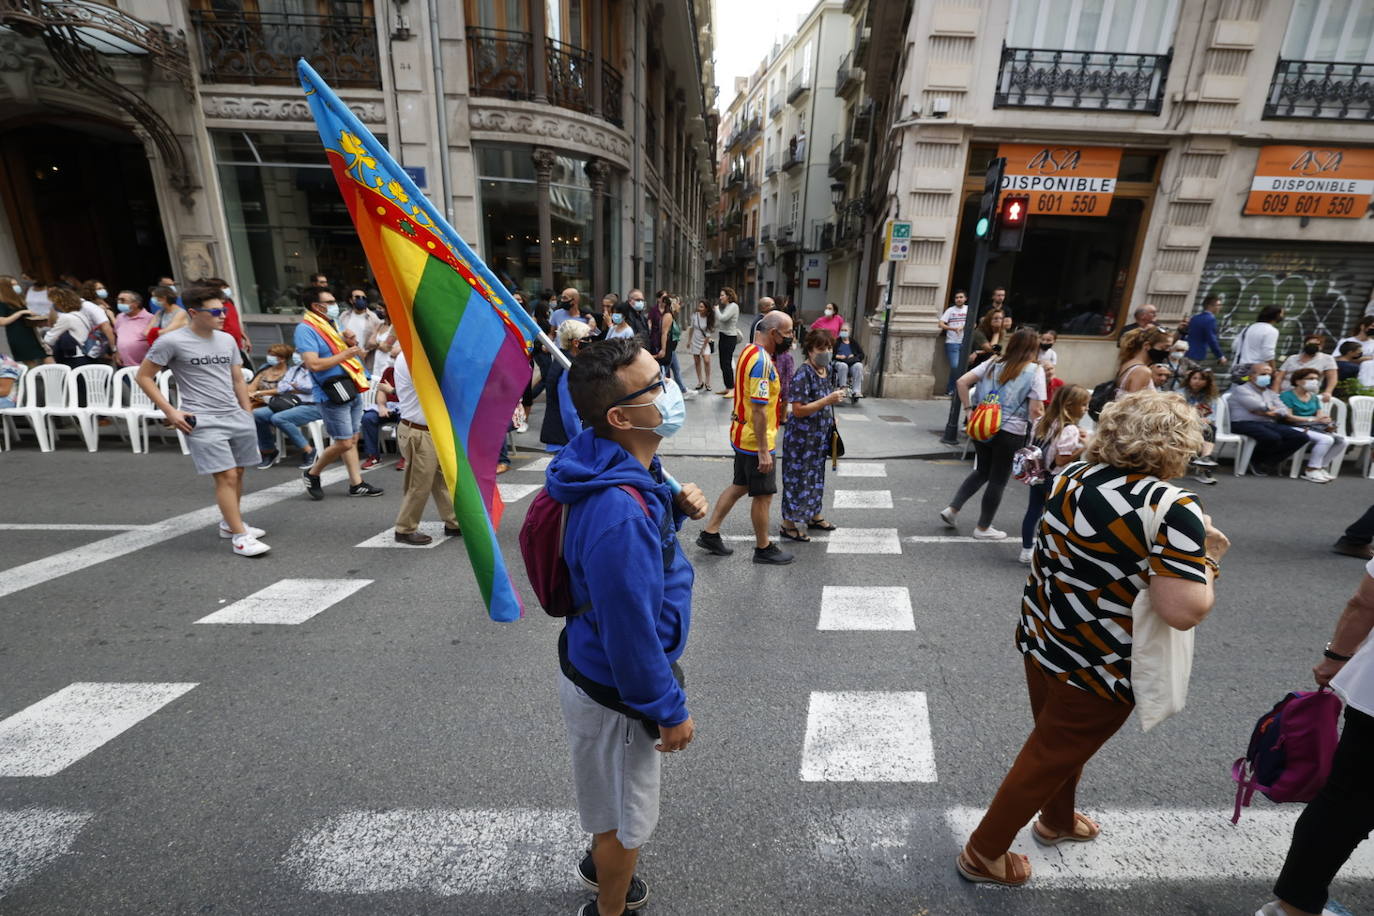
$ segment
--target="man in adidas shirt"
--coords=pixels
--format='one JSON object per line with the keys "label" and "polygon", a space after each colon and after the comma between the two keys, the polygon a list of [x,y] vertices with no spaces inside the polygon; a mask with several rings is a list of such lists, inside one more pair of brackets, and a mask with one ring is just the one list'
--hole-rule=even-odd
{"label": "man in adidas shirt", "polygon": [[[181,298],[190,317],[188,326],[159,336],[140,365],[136,378],[139,386],[165,416],[165,422],[183,434],[198,474],[213,475],[217,503],[222,515],[220,537],[232,540],[235,554],[250,558],[267,553],[270,548],[259,540],[266,532],[245,524],[240,511],[244,469],[258,462],[256,430],[248,389],[242,375],[238,342],[222,330],[225,312],[218,288],[199,287],[187,290]],[[155,376],[164,368],[171,370],[179,393],[179,407],[174,407],[158,387]]]}

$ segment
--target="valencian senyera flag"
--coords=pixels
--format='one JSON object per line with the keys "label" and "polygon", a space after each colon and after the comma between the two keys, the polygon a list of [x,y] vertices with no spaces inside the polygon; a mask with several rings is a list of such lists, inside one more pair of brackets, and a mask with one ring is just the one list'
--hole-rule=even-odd
{"label": "valencian senyera flag", "polygon": [[540,328],[411,181],[407,174],[310,66],[302,59],[297,68],[330,164],[357,231],[413,377],[479,588],[492,620],[518,620],[524,610],[504,562],[495,533],[504,507],[494,478],[499,451],[516,406],[530,378],[529,358]]}

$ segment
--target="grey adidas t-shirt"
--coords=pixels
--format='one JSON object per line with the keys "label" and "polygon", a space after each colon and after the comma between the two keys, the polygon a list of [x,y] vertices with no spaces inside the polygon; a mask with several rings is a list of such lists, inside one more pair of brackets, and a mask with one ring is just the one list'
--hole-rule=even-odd
{"label": "grey adidas t-shirt", "polygon": [[179,409],[195,414],[227,414],[243,410],[235,394],[234,373],[240,372],[241,358],[233,337],[216,329],[208,339],[200,336],[188,327],[159,335],[147,354],[147,360],[172,370],[180,395]]}

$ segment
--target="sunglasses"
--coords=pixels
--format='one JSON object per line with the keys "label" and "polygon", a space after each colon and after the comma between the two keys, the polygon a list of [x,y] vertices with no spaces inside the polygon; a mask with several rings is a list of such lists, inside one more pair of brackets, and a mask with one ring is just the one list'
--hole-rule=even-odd
{"label": "sunglasses", "polygon": [[217,318],[225,317],[227,313],[227,308],[192,308],[193,311],[203,312]]}

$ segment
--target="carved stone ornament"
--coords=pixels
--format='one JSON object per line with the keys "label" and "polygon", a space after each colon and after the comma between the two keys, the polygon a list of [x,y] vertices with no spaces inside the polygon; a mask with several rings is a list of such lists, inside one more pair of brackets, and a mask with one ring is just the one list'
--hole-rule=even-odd
{"label": "carved stone ornament", "polygon": [[583,120],[562,112],[545,111],[543,107],[531,104],[526,108],[520,103],[506,103],[499,108],[485,100],[472,100],[469,110],[469,124],[473,131],[495,135],[489,139],[525,139],[563,149],[573,148],[595,155],[602,155],[624,168],[629,167],[630,145],[627,137],[612,125],[590,119]]}
{"label": "carved stone ornament", "polygon": [[[206,118],[211,119],[246,121],[299,122],[308,124],[314,122],[307,103],[303,98],[271,97],[246,97],[203,95],[202,105]],[[386,118],[385,107],[382,102],[347,102],[349,109],[365,124],[384,124]]]}

